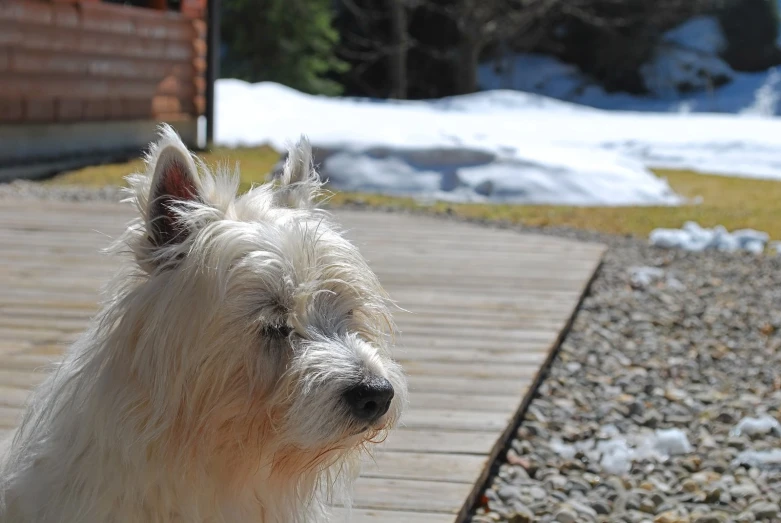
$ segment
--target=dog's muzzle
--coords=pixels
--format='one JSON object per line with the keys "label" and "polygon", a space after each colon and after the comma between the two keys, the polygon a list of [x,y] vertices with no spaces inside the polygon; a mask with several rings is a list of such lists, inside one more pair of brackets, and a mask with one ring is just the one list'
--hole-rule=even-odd
{"label": "dog's muzzle", "polygon": [[373,376],[364,380],[356,386],[349,389],[343,394],[344,399],[348,405],[352,414],[357,420],[371,424],[377,421],[388,412],[394,395],[394,390],[392,385],[387,379],[377,376]]}

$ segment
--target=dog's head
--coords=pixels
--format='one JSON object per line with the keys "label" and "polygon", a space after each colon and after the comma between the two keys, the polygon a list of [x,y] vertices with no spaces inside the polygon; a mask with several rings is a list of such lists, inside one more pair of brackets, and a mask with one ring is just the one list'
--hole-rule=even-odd
{"label": "dog's head", "polygon": [[[237,197],[238,178],[223,172],[213,174],[188,151],[171,128],[164,128],[160,140],[152,146],[147,159],[147,173],[129,176],[133,199],[142,215],[126,241],[136,255],[138,283],[126,297],[136,326],[133,354],[127,363],[142,385],[148,388],[157,411],[176,418],[182,438],[194,438],[222,449],[240,448],[249,453],[253,445],[275,450],[278,467],[318,466],[311,458],[355,450],[393,426],[399,417],[406,398],[406,382],[401,369],[392,359],[389,350],[394,329],[386,295],[365,260],[317,204],[321,183],[312,163],[311,148],[304,139],[290,151],[284,170],[276,180]],[[303,459],[308,463],[281,463]]]}

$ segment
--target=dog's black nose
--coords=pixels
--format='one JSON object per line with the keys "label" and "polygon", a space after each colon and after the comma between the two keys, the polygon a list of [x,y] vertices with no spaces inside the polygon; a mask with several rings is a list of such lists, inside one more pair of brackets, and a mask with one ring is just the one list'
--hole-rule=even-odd
{"label": "dog's black nose", "polygon": [[391,384],[387,379],[375,376],[367,379],[344,393],[344,397],[351,410],[352,414],[359,420],[371,423],[378,420],[389,410],[392,399],[394,395],[394,390]]}

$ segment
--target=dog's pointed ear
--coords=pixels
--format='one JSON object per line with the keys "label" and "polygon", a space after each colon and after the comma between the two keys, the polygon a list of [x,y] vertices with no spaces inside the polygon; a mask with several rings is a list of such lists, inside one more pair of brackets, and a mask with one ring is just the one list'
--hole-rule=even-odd
{"label": "dog's pointed ear", "polygon": [[312,147],[306,137],[302,137],[295,146],[290,148],[283,168],[277,179],[279,186],[276,195],[277,204],[295,208],[310,208],[314,206],[321,190],[322,183],[313,163]]}
{"label": "dog's pointed ear", "polygon": [[149,190],[147,220],[147,232],[151,243],[157,248],[182,242],[189,233],[186,224],[181,222],[179,209],[187,202],[201,201],[199,180],[195,163],[186,148],[177,137],[177,140],[163,139],[156,149],[154,155],[154,169]]}

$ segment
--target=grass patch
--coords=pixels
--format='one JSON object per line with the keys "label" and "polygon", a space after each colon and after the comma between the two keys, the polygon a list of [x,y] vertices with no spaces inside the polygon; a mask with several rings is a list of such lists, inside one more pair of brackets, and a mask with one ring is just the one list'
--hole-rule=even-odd
{"label": "grass patch", "polygon": [[[687,171],[657,170],[657,174],[667,178],[674,191],[687,198],[702,197],[702,204],[673,207],[588,207],[528,205],[453,204],[443,203],[423,205],[410,198],[404,198],[365,194],[337,193],[330,199],[330,206],[336,206],[358,202],[369,205],[394,207],[476,218],[539,226],[564,226],[616,234],[632,234],[645,237],[655,227],[679,227],[688,219],[709,227],[721,224],[730,230],[748,227],[766,231],[775,239],[781,239],[781,221],[777,210],[781,195],[781,182],[698,174]],[[241,191],[247,190],[253,183],[262,183],[279,158],[279,154],[269,147],[226,149],[218,148],[201,156],[210,165],[226,162],[231,168],[239,161],[241,168]],[[125,163],[90,167],[66,173],[44,182],[48,184],[99,186],[123,183],[123,177],[143,167],[141,160]]]}
{"label": "grass patch", "polygon": [[[270,147],[263,147],[230,149],[226,148],[217,148],[198,154],[209,166],[226,165],[232,170],[238,161],[241,168],[241,181],[240,190],[243,192],[249,189],[252,183],[260,183],[264,181],[266,174],[270,172],[280,157],[279,153]],[[107,185],[125,185],[124,177],[132,173],[140,171],[145,167],[142,160],[138,159],[129,162],[92,166],[63,173],[42,183],[57,185],[75,185],[93,187],[103,187]]]}

